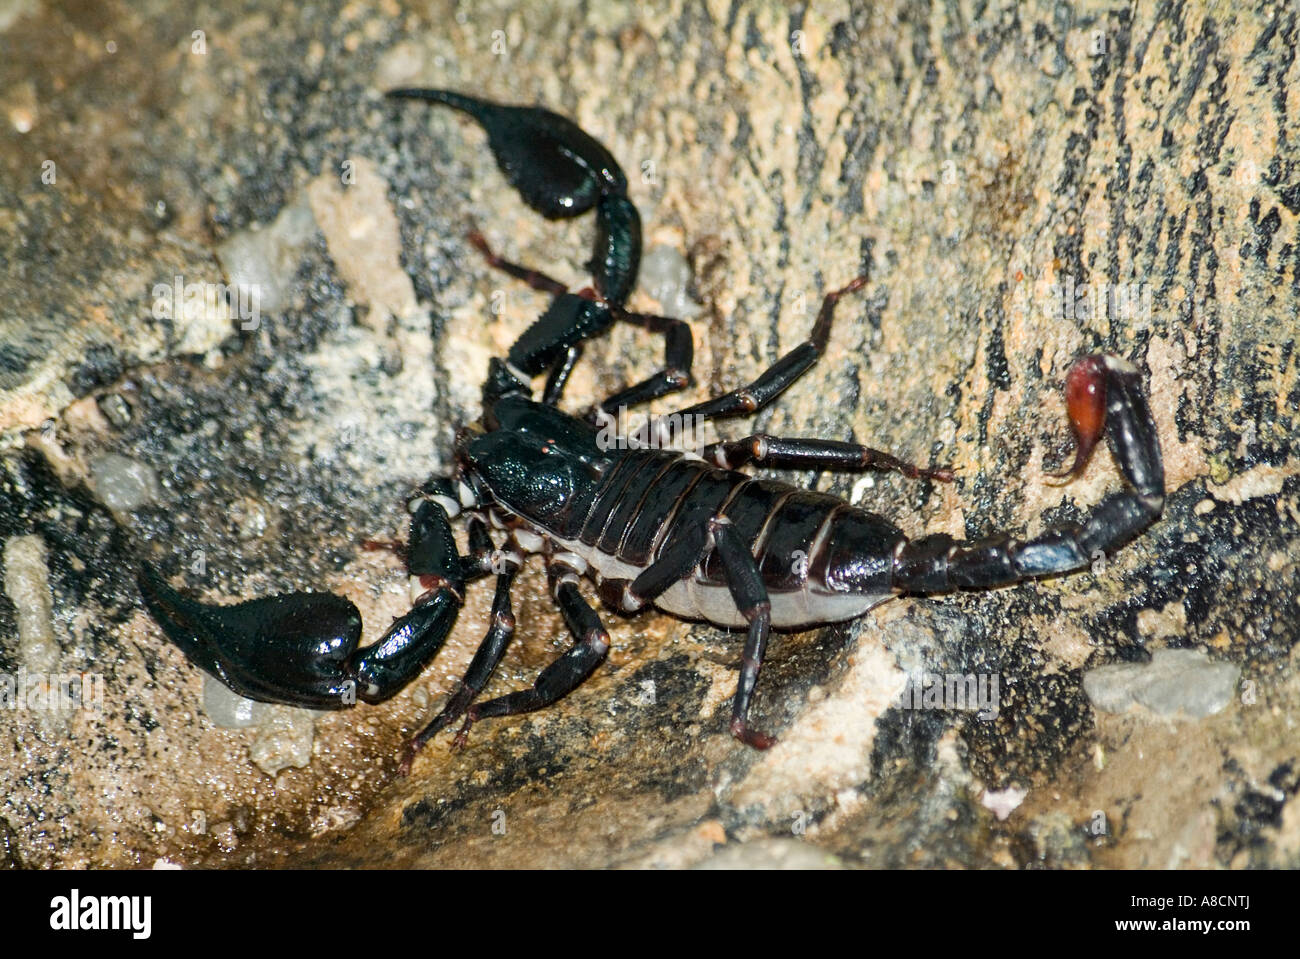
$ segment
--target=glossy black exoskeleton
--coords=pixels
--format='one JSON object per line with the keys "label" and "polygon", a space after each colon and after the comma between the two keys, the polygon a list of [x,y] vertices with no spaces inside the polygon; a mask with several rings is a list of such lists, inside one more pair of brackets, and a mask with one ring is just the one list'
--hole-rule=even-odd
{"label": "glossy black exoskeleton", "polygon": [[[415,507],[405,557],[415,588],[412,608],[371,645],[360,647],[361,619],[353,603],[328,593],[291,593],[223,607],[182,597],[147,563],[139,574],[140,589],[152,614],[192,662],[249,698],[321,709],[385,700],[416,678],[446,641],[471,581],[496,574],[492,623],[463,679],[433,721],[413,739],[403,768],[427,740],[459,719],[458,744],[477,719],[535,711],[574,690],[605,658],[610,638],[578,584],[587,577],[607,606],[627,615],[649,607],[747,632],[729,730],[742,742],[765,749],[775,740],[749,726],[748,713],[771,628],[796,629],[853,618],[892,596],[985,588],[1079,570],[1136,536],[1163,511],[1164,477],[1158,438],[1135,367],[1101,353],[1078,360],[1066,379],[1066,396],[1078,452],[1071,474],[1079,474],[1103,434],[1130,488],[1104,499],[1079,526],[1055,528],[1025,541],[1004,536],[967,544],[942,535],[910,540],[889,521],[833,496],[739,473],[741,466],[827,470],[891,469],[912,477],[950,480],[948,470],[920,468],[858,443],[758,435],[706,445],[699,453],[611,444],[605,430],[560,411],[556,403],[583,341],[622,319],[666,334],[666,370],[600,404],[605,411],[658,397],[689,383],[691,336],[683,321],[626,312],[640,254],[640,221],[626,194],[626,178],[607,150],[569,121],[546,110],[500,106],[446,91],[402,90],[392,94],[451,105],[479,121],[506,176],[529,205],[551,218],[596,210],[595,293],[574,294],[548,276],[496,258],[478,236],[472,238],[493,265],[556,296],[550,309],[488,370],[481,421],[458,432],[453,476],[428,480]],[[514,633],[510,591],[520,566],[529,554],[543,555],[552,594],[576,641],[525,690],[476,702]],[[749,385],[680,411],[695,422],[752,414],[764,408],[817,361],[827,346],[837,301],[866,284],[862,277],[826,296],[810,336]],[[468,554],[459,553],[450,521],[467,516]],[[549,371],[541,403],[533,400],[528,380]]]}

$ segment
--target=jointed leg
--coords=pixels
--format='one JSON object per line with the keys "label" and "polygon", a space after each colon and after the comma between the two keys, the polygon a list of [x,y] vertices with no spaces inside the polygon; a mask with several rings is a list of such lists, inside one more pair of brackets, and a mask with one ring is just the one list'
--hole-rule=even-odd
{"label": "jointed leg", "polygon": [[662,333],[665,337],[664,369],[641,382],[625,389],[603,401],[599,408],[609,414],[621,407],[630,407],[688,387],[692,384],[693,338],[690,327],[683,320],[650,314],[632,313],[615,309],[616,318],[639,326],[653,333]]}
{"label": "jointed leg", "polygon": [[711,521],[710,526],[718,553],[722,561],[733,601],[749,624],[730,726],[732,736],[759,750],[770,748],[776,742],[774,738],[748,726],[748,712],[765,653],[771,625],[770,601],[756,562],[744,540],[724,516]]}
{"label": "jointed leg", "polygon": [[739,440],[718,442],[706,446],[702,454],[704,459],[727,469],[737,469],[749,463],[780,469],[809,469],[854,470],[859,469],[894,470],[910,478],[928,478],[947,482],[953,479],[952,471],[944,468],[922,468],[898,459],[890,454],[858,444],[830,440],[774,437],[766,434],[754,434]]}
{"label": "jointed leg", "polygon": [[568,291],[568,287],[540,271],[508,261],[500,257],[493,251],[479,231],[475,230],[468,235],[468,240],[490,265],[528,284],[532,289],[558,296]]}
{"label": "jointed leg", "polygon": [[409,772],[416,753],[439,732],[461,717],[483,688],[503,656],[513,636],[516,623],[511,607],[510,591],[519,568],[513,557],[507,557],[497,578],[489,630],[476,652],[458,687],[439,713],[409,744],[399,769],[402,776]]}
{"label": "jointed leg", "polygon": [[605,603],[624,612],[633,612],[652,602],[674,585],[690,576],[704,557],[711,543],[706,530],[703,525],[688,527],[683,535],[665,548],[659,558],[633,580],[621,579],[605,579],[600,586],[600,596]]}
{"label": "jointed leg", "polygon": [[532,688],[508,694],[483,703],[474,703],[466,709],[464,723],[456,738],[457,743],[463,745],[470,726],[479,719],[531,712],[555,702],[579,686],[605,658],[609,647],[609,637],[595,612],[578,591],[576,574],[561,564],[553,562],[550,569],[554,585],[554,597],[570,630],[577,641],[575,645],[541,671]]}
{"label": "jointed leg", "polygon": [[789,352],[749,385],[681,411],[682,415],[710,418],[726,417],[756,413],[769,404],[813,365],[823,352],[829,339],[834,309],[840,297],[862,288],[867,278],[860,276],[844,287],[826,295],[809,339]]}
{"label": "jointed leg", "polygon": [[607,580],[602,583],[602,599],[627,611],[636,610],[660,596],[674,585],[692,575],[711,548],[716,549],[723,563],[733,601],[749,625],[730,728],[732,735],[754,748],[766,749],[775,743],[776,739],[749,727],[747,716],[768,640],[771,622],[769,599],[756,562],[745,541],[726,517],[713,517],[705,524],[688,526],[684,535],[666,548],[658,559],[634,580]]}

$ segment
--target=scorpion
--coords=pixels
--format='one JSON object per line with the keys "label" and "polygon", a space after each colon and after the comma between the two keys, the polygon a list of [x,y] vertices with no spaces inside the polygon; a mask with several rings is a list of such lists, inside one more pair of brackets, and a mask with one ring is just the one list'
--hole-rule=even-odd
{"label": "scorpion", "polygon": [[[411,578],[412,606],[372,644],[361,647],[361,615],[350,600],[325,592],[292,592],[229,605],[200,603],[175,591],[152,564],[142,563],[137,582],[151,615],[190,661],[245,698],[326,710],[385,701],[417,678],[448,639],[470,582],[496,575],[490,625],[467,670],[436,716],[410,740],[398,770],[407,774],[418,749],[460,719],[452,748],[464,747],[470,726],[481,719],[527,713],[553,704],[583,683],[606,658],[611,637],[578,584],[588,578],[605,606],[627,616],[652,606],[671,615],[746,633],[729,728],[734,738],[761,751],[777,740],[750,725],[749,714],[770,634],[850,620],[892,597],[984,589],[1082,570],[1143,532],[1164,510],[1164,476],[1159,439],[1135,366],[1111,354],[1090,354],[1074,362],[1065,379],[1066,407],[1075,447],[1074,464],[1058,478],[1080,476],[1103,433],[1127,487],[1104,498],[1077,524],[1060,525],[1026,540],[1007,535],[967,542],[942,534],[910,539],[888,520],[833,495],[743,473],[741,467],[832,471],[893,470],[911,478],[952,481],[950,469],[922,468],[858,443],[757,434],[705,446],[700,452],[603,441],[598,425],[614,409],[647,402],[692,385],[693,335],[683,320],[626,310],[641,255],[641,224],[622,170],[607,149],[570,120],[543,108],[503,105],[446,90],[398,89],[388,96],[449,105],[481,125],[499,167],[526,204],[550,219],[571,218],[595,208],[594,287],[574,292],[544,273],[499,258],[476,231],[469,239],[490,264],[554,299],[502,358],[490,359],[479,421],[456,432],[453,474],[427,479],[410,505],[410,532],[400,551]],[[548,589],[575,641],[525,689],[478,701],[515,632],[510,590],[528,555],[543,555]],[[624,321],[664,337],[664,369],[602,401],[585,419],[566,414],[558,404],[583,342]],[[756,414],[816,363],[828,344],[837,302],[868,282],[861,276],[826,294],[809,337],[747,385],[680,411],[695,422]],[[467,553],[460,553],[450,523],[465,516]],[[541,401],[533,399],[532,380],[546,372]]]}

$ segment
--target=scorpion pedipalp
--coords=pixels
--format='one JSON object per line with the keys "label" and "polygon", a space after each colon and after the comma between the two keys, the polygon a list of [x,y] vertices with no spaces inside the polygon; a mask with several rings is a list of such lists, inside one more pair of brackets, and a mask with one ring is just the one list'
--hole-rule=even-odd
{"label": "scorpion pedipalp", "polygon": [[239,694],[256,700],[319,709],[344,709],[360,701],[375,703],[390,698],[413,680],[442,646],[455,623],[462,603],[466,573],[478,574],[478,566],[458,555],[444,508],[432,499],[421,502],[412,521],[407,563],[425,589],[408,613],[397,619],[377,642],[359,649],[363,621],[354,603],[340,596],[322,592],[288,592],[232,605],[205,604],[188,598],[169,586],[152,564],[143,563],[137,581],[149,610],[169,638],[198,666]]}
{"label": "scorpion pedipalp", "polygon": [[598,293],[612,305],[622,306],[635,283],[641,254],[641,226],[638,211],[626,197],[627,181],[624,173],[607,149],[570,120],[543,108],[502,105],[445,89],[405,88],[388,91],[387,96],[397,99],[418,99],[449,106],[471,116],[484,129],[500,169],[530,207],[550,219],[573,218],[595,207],[597,215],[597,235],[591,263]]}
{"label": "scorpion pedipalp", "polygon": [[627,177],[607,149],[569,120],[543,108],[506,106],[444,89],[406,88],[388,92],[390,98],[422,100],[452,107],[474,118],[487,134],[499,167],[527,204],[550,218],[571,218],[595,207],[596,237],[588,264],[593,276],[594,293],[569,291],[566,286],[539,270],[513,263],[495,254],[478,231],[471,232],[470,241],[491,265],[554,297],[551,308],[528,329],[510,351],[509,363],[528,377],[549,371],[543,402],[554,406],[559,400],[568,375],[580,355],[582,342],[598,335],[619,319],[665,335],[665,369],[618,395],[625,403],[641,402],[690,386],[693,352],[691,328],[680,320],[628,312],[624,307],[635,286],[641,258],[642,233],[639,213],[627,195]]}

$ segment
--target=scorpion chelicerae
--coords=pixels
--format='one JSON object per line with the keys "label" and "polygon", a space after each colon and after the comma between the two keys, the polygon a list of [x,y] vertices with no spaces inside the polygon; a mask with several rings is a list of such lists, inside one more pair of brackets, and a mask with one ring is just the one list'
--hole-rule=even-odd
{"label": "scorpion chelicerae", "polygon": [[[457,746],[477,719],[529,712],[553,703],[580,685],[606,657],[610,636],[578,586],[584,575],[595,582],[601,601],[624,615],[653,606],[669,614],[747,631],[729,729],[736,739],[763,750],[776,740],[749,725],[748,714],[771,629],[795,630],[857,617],[892,596],[987,588],[1079,570],[1133,538],[1161,515],[1165,482],[1157,433],[1134,366],[1114,356],[1094,353],[1075,362],[1064,386],[1077,455],[1067,477],[1080,474],[1103,433],[1129,489],[1109,495],[1082,522],[1021,540],[1006,536],[968,543],[941,534],[910,540],[891,522],[834,496],[740,473],[742,466],[829,470],[886,469],[942,481],[953,479],[946,469],[924,469],[857,443],[758,435],[706,445],[700,454],[604,440],[600,422],[613,412],[690,386],[693,342],[685,321],[626,310],[641,259],[640,219],[627,194],[626,177],[607,149],[570,121],[545,109],[499,105],[445,90],[403,89],[389,95],[446,104],[468,114],[484,128],[500,168],[528,205],[549,218],[575,217],[595,207],[594,288],[575,293],[539,271],[502,260],[476,232],[470,239],[492,265],[554,297],[550,306],[501,359],[492,359],[482,394],[482,419],[456,435],[454,475],[427,480],[416,497],[404,558],[412,578],[414,605],[373,644],[359,648],[362,625],[356,606],[333,593],[294,592],[225,607],[182,597],[146,562],[138,582],[150,612],[191,661],[240,694],[256,700],[327,709],[388,699],[416,678],[450,635],[469,582],[496,574],[491,624],[466,673],[437,716],[410,743],[401,769],[432,736],[460,719]],[[513,635],[511,586],[530,554],[543,554],[551,592],[576,642],[541,672],[531,688],[476,702]],[[556,405],[585,342],[620,320],[665,336],[664,370],[602,402],[586,420],[569,416]],[[836,302],[867,282],[862,276],[826,296],[809,337],[748,385],[681,411],[695,422],[758,413],[813,365],[828,345]],[[450,520],[466,515],[468,555],[459,553]],[[541,403],[533,400],[529,382],[547,372]]]}

